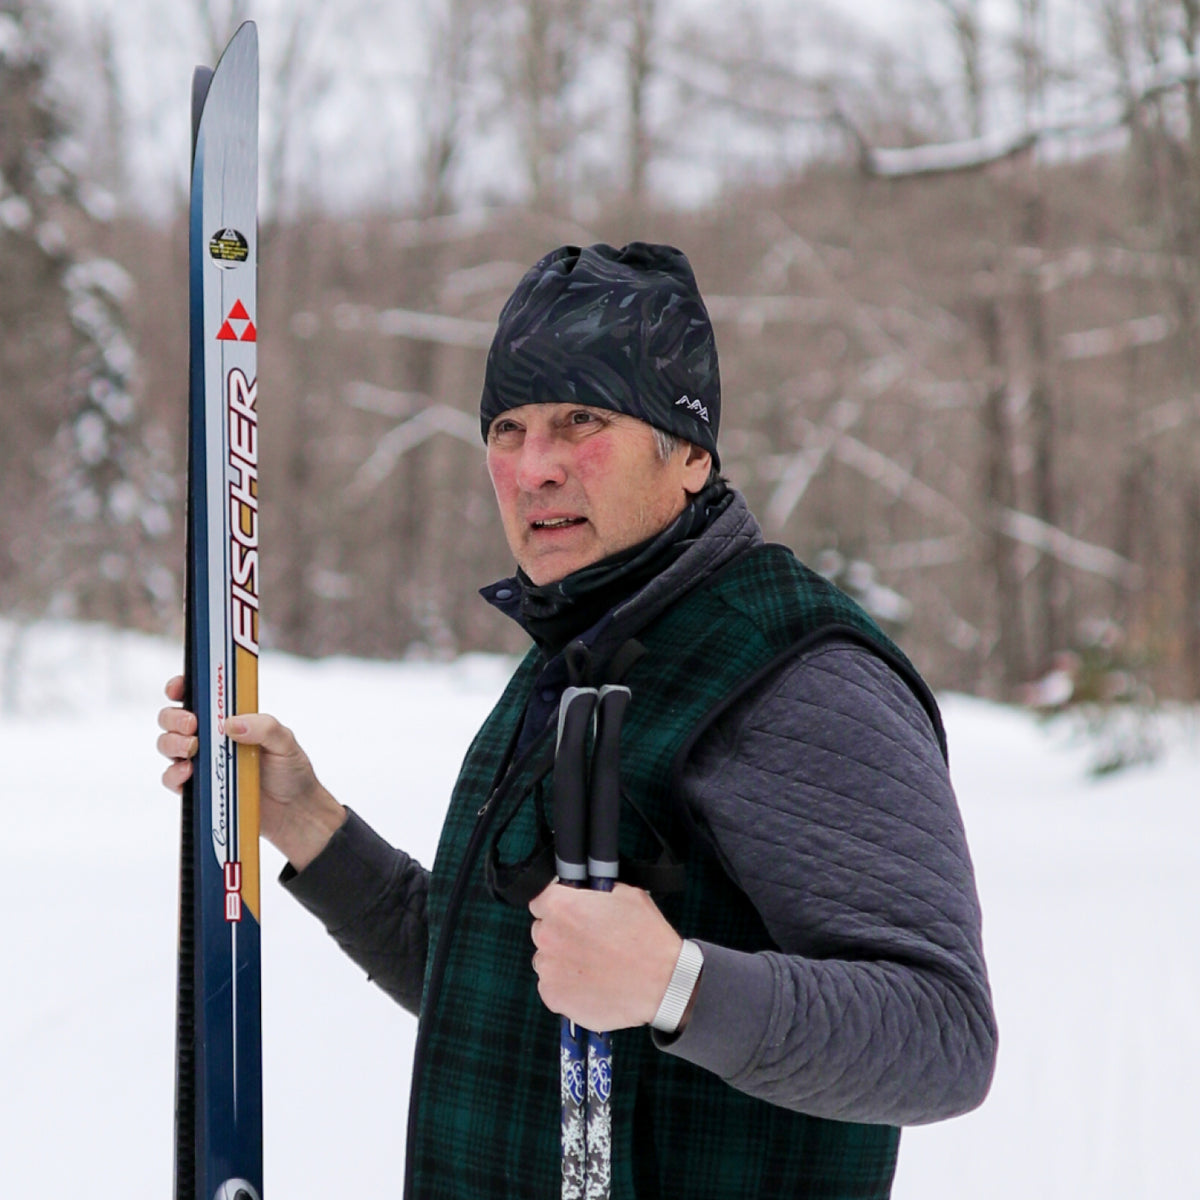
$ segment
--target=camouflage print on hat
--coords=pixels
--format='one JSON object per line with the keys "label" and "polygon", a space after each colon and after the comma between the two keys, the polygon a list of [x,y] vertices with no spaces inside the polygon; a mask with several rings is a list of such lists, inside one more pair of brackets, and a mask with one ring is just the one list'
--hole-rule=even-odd
{"label": "camouflage print on hat", "polygon": [[634,242],[618,250],[602,243],[585,248],[563,246],[544,257],[525,275],[502,310],[487,360],[480,412],[484,440],[491,423],[501,412],[533,403],[577,403],[628,414],[708,450],[719,467],[716,445],[720,411],[720,385],[717,353],[712,327],[687,257],[674,247]]}

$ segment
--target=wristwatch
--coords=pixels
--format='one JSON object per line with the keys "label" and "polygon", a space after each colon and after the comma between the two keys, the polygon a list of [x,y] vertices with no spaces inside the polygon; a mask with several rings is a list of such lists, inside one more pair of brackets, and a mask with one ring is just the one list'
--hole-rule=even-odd
{"label": "wristwatch", "polygon": [[675,967],[663,998],[651,1023],[651,1027],[660,1033],[671,1034],[677,1032],[691,998],[703,966],[703,954],[699,944],[686,938],[682,944]]}

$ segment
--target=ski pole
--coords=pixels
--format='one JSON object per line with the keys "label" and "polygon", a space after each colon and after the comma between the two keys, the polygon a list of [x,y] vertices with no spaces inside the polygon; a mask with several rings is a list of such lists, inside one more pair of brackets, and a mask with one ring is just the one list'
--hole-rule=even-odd
{"label": "ski pole", "polygon": [[[619,869],[619,825],[620,789],[619,739],[622,720],[631,696],[629,688],[617,685],[606,685],[599,690],[596,713],[596,730],[590,780],[587,874],[592,890],[612,891]],[[591,1030],[587,1037],[586,1200],[608,1200],[611,1189],[611,1114],[612,1056],[611,1033]]]}
{"label": "ski pole", "polygon": [[[568,886],[582,887],[587,885],[586,822],[587,780],[586,763],[587,741],[598,696],[597,689],[572,687],[565,689],[560,702],[555,761],[553,772],[553,810],[556,868],[559,880]],[[586,1079],[586,1033],[563,1016],[560,1034],[561,1154],[562,1200],[585,1200],[585,1179],[587,1167],[586,1121],[587,1096]]]}

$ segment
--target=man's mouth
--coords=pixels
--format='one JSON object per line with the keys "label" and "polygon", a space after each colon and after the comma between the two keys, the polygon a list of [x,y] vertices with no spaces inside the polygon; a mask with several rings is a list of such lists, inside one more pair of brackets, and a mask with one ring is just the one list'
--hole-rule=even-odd
{"label": "man's mouth", "polygon": [[534,520],[531,524],[534,529],[557,529],[586,523],[586,519],[581,517],[559,517],[540,520]]}

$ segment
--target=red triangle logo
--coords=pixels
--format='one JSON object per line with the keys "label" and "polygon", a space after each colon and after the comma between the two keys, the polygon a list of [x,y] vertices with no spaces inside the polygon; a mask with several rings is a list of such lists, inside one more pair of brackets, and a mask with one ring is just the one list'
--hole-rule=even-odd
{"label": "red triangle logo", "polygon": [[256,342],[256,327],[252,322],[248,322],[247,327],[240,340],[243,342]]}
{"label": "red triangle logo", "polygon": [[249,315],[242,302],[238,300],[230,311],[228,320],[250,320]]}
{"label": "red triangle logo", "polygon": [[216,336],[216,340],[231,340],[236,341],[238,338],[227,319]]}

